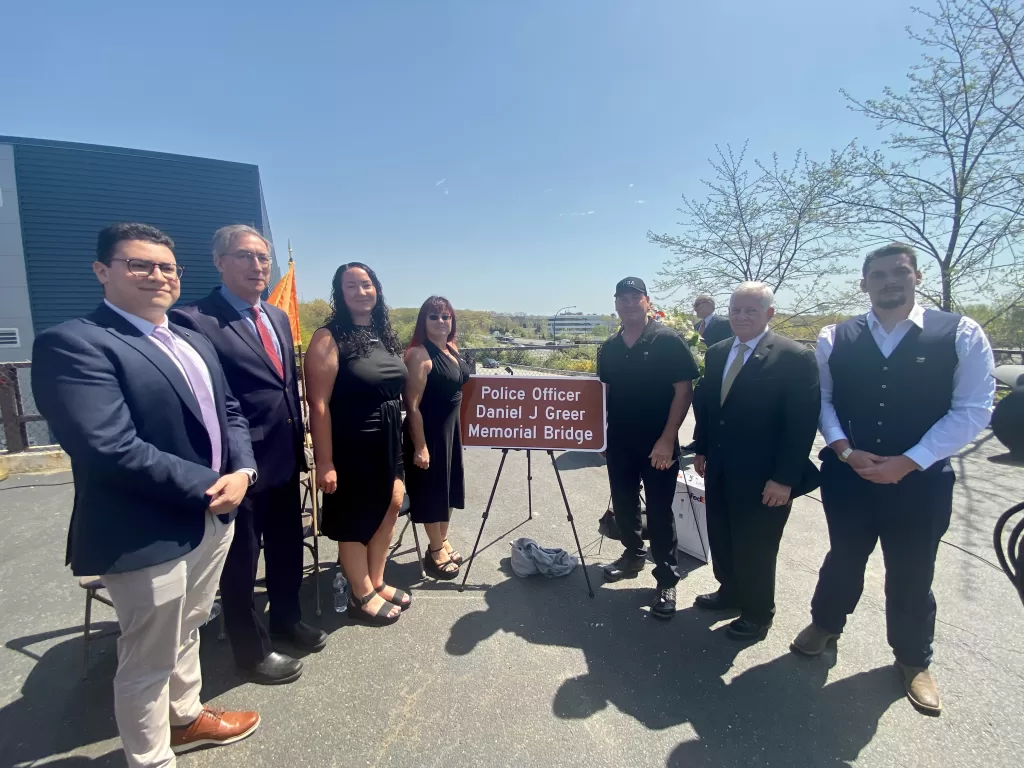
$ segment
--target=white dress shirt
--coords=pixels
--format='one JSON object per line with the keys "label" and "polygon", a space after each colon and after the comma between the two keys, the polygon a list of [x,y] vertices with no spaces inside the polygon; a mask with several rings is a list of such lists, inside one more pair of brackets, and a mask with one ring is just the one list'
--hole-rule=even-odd
{"label": "white dress shirt", "polygon": [[738,354],[738,347],[741,343],[746,345],[747,349],[744,353],[743,366],[749,360],[754,350],[768,331],[767,327],[761,334],[746,342],[742,342],[736,337],[727,357],[725,367],[723,371],[723,383],[728,370]]}
{"label": "white dress shirt", "polygon": [[[987,426],[992,412],[995,388],[993,356],[989,342],[978,322],[962,316],[956,331],[955,346],[958,362],[953,375],[953,396],[950,410],[926,432],[919,442],[904,453],[922,469],[962,451]],[[836,325],[830,325],[823,328],[817,340],[816,355],[819,370],[822,404],[819,425],[820,431],[827,445],[847,438],[832,403],[833,383],[828,361],[834,345]],[[895,326],[891,332],[886,332],[872,310],[866,316],[868,327],[875,342],[884,357],[888,358],[914,325],[924,328],[924,309],[915,303],[908,318]]]}
{"label": "white dress shirt", "polygon": [[[192,392],[195,394],[184,368],[167,347],[153,336],[153,332],[158,326],[152,322],[123,310],[104,299],[105,305],[113,311],[124,318],[136,328],[158,349],[169,358],[179,371]],[[214,390],[208,367],[200,355],[186,341],[175,346],[181,353],[187,355],[199,371],[205,384],[213,394]],[[250,468],[240,469],[249,476],[250,486],[254,483],[257,477],[257,470]],[[169,324],[165,315],[159,327],[169,328]]]}

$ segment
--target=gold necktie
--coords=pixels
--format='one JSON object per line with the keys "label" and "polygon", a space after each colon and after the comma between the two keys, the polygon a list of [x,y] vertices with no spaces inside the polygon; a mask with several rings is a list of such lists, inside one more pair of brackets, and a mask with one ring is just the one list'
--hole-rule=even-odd
{"label": "gold necktie", "polygon": [[744,343],[739,343],[736,347],[736,356],[733,360],[726,373],[722,384],[720,404],[723,404],[736,378],[743,366],[745,361],[745,354],[749,347]]}

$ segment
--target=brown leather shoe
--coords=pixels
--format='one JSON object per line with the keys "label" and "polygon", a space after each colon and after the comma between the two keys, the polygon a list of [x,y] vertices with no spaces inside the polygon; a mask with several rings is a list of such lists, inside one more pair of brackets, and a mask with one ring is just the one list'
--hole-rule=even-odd
{"label": "brown leather shoe", "polygon": [[807,656],[815,657],[820,655],[827,649],[829,642],[837,639],[839,635],[828,632],[812,623],[798,634],[790,646],[792,651]]}
{"label": "brown leather shoe", "polygon": [[901,673],[907,697],[914,706],[924,714],[937,715],[941,712],[942,706],[936,680],[928,668],[906,666],[896,661],[896,667]]}
{"label": "brown leather shoe", "polygon": [[242,740],[252,734],[260,724],[260,716],[255,712],[231,712],[205,706],[198,718],[187,726],[171,726],[171,748],[177,754],[207,746],[222,746]]}

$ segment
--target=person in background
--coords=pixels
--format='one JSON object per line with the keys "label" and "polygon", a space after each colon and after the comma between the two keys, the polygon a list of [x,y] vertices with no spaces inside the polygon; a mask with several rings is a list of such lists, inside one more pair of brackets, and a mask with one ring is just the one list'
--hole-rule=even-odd
{"label": "person in background", "polygon": [[866,563],[879,540],[884,554],[887,637],[909,701],[927,715],[941,712],[941,697],[930,669],[937,606],[931,588],[939,542],[950,522],[955,478],[949,459],[969,444],[989,422],[994,399],[993,355],[985,334],[977,323],[958,314],[923,308],[915,301],[916,288],[922,279],[913,247],[896,242],[868,254],[863,264],[861,288],[871,299],[871,311],[820,331],[816,353],[821,380],[821,432],[828,447],[822,451],[822,499],[829,530],[830,551],[824,560],[811,606],[812,623],[793,640],[793,651],[817,657],[841,634],[862,593]]}
{"label": "person in background", "polygon": [[101,576],[116,612],[121,631],[117,646],[118,665],[113,684],[115,716],[129,766],[138,768],[174,766],[176,753],[202,746],[229,744],[253,734],[261,720],[256,712],[225,712],[201,705],[200,626],[209,618],[220,574],[232,540],[235,512],[256,475],[247,426],[211,345],[201,336],[167,322],[167,309],[179,298],[182,268],[177,265],[170,236],[146,224],[121,223],[100,231],[93,270],[104,290],[104,301],[90,315],[63,323],[39,333],[33,347],[32,385],[38,407],[71,460],[75,497],[68,540],[67,558],[76,576]]}
{"label": "person in background", "polygon": [[442,296],[431,296],[421,306],[411,342],[404,356],[410,374],[405,389],[406,418],[405,422],[404,459],[412,522],[424,525],[429,539],[429,550],[424,559],[424,569],[439,579],[451,580],[457,576],[462,558],[446,539],[452,508],[463,509],[465,496],[460,421],[462,387],[469,379],[470,369],[459,354],[456,342],[457,325],[455,313],[449,301]]}
{"label": "person in background", "polygon": [[[301,621],[299,592],[302,580],[303,532],[299,474],[305,467],[304,434],[292,335],[287,314],[261,299],[268,286],[271,265],[270,244],[258,230],[242,224],[219,228],[212,241],[213,260],[223,283],[195,304],[170,311],[171,320],[205,336],[214,346],[230,386],[248,422],[259,478],[242,502],[235,523],[235,534],[221,578],[220,590],[226,631],[238,665],[248,679],[265,684],[290,683],[301,675],[302,661],[274,651],[271,638],[286,641],[302,651],[320,651],[326,644],[326,633]],[[254,605],[254,591],[261,546],[264,552],[266,589],[269,600],[269,634]]]}
{"label": "person in background", "polygon": [[676,486],[679,453],[678,432],[692,401],[692,382],[700,372],[687,345],[674,330],[649,318],[651,306],[644,280],[627,276],[615,286],[615,308],[621,320],[621,330],[602,345],[598,355],[598,376],[607,386],[608,433],[606,455],[614,515],[626,550],[616,561],[604,568],[605,579],[612,581],[635,576],[644,569],[647,553],[643,542],[639,497],[641,479],[646,493],[647,522],[657,587],[651,614],[660,619],[671,619],[675,611],[675,587],[679,580],[676,555],[677,543],[672,507]]}
{"label": "person in background", "polygon": [[716,304],[714,298],[709,295],[703,294],[696,297],[693,304],[693,310],[698,319],[694,326],[707,347],[734,336],[728,319],[715,314]]}
{"label": "person in background", "polygon": [[384,583],[386,556],[405,493],[402,448],[401,397],[408,377],[399,342],[391,325],[380,282],[371,268],[355,261],[337,268],[332,284],[332,314],[325,326],[314,333],[304,362],[317,486],[324,492],[322,531],[339,544],[339,560],[352,589],[349,614],[353,619],[379,624],[393,624],[411,604],[411,595]]}
{"label": "person in background", "polygon": [[740,612],[740,617],[729,624],[727,634],[736,640],[762,640],[773,623],[777,552],[794,498],[817,488],[817,469],[808,458],[816,431],[820,403],[818,375],[813,353],[802,345],[769,330],[768,325],[774,314],[774,295],[769,285],[748,281],[736,288],[730,299],[730,323],[736,338],[719,342],[707,350],[696,415],[694,469],[705,479],[708,534],[718,592],[696,597],[697,608]]}

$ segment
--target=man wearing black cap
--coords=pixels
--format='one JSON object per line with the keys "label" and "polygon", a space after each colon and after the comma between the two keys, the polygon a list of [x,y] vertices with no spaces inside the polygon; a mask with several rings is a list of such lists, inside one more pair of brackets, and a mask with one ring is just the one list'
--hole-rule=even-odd
{"label": "man wearing black cap", "polygon": [[675,610],[675,587],[678,581],[676,553],[677,542],[671,507],[676,485],[679,451],[678,432],[692,401],[692,382],[700,373],[688,347],[674,330],[649,319],[651,306],[644,280],[627,276],[616,285],[615,306],[621,321],[621,330],[602,345],[598,357],[598,375],[607,388],[608,422],[607,461],[614,513],[625,549],[622,556],[603,570],[609,581],[636,576],[645,566],[646,551],[642,537],[639,497],[641,479],[646,493],[647,522],[658,592],[651,613],[658,618],[671,619]]}

